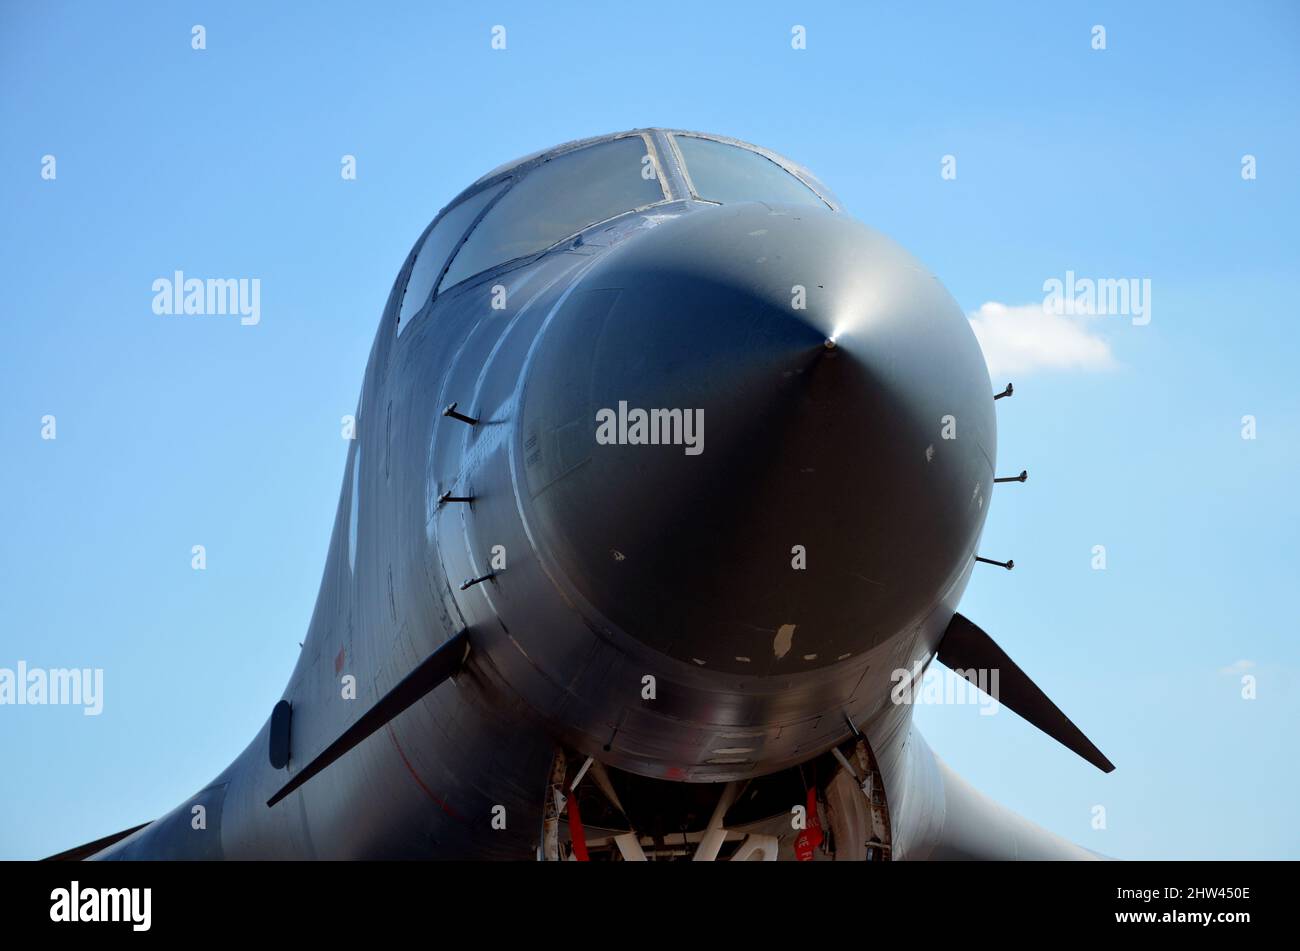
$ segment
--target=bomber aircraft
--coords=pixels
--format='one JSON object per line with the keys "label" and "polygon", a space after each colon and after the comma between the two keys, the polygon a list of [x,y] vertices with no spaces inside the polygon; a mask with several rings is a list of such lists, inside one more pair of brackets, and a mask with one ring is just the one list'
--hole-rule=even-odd
{"label": "bomber aircraft", "polygon": [[852,217],[810,171],[766,149],[718,135],[650,128],[570,142],[498,168],[465,189],[426,228],[398,272],[368,358],[321,587],[295,670],[249,747],[209,783],[162,818],[56,856],[107,859],[458,858],[614,861],[1096,858],[982,796],[937,758],[913,726],[914,692],[936,658],[1099,769],[1114,767],[983,630],[956,610],[977,562],[979,541],[997,481],[996,451],[995,393],[979,346],[959,306],[936,279],[898,246]]}

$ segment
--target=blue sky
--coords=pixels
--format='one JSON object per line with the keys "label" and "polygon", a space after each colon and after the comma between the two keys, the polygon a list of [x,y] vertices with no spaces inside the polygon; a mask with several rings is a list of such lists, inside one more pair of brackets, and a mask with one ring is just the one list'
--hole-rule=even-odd
{"label": "blue sky", "polygon": [[[932,747],[981,790],[1059,833],[1115,857],[1299,857],[1300,658],[1295,617],[1300,333],[1294,315],[1300,239],[1300,9],[1291,3],[829,4],[426,4],[82,3],[0,3],[0,265],[6,345],[0,349],[0,491],[11,501],[0,543],[0,666],[104,668],[104,713],[89,718],[73,707],[0,707],[0,857],[38,857],[160,815],[215,775],[258,730],[289,675],[314,602],[345,464],[338,418],[352,411],[380,311],[407,250],[440,206],[496,164],[569,138],[652,124],[733,134],[791,156],[817,172],[855,215],[918,255],[968,312],[1040,304],[1049,278],[1143,278],[1151,281],[1151,322],[1082,317],[1066,339],[1024,326],[1035,360],[1012,374],[1017,395],[998,403],[1001,471],[1031,470],[1028,484],[998,487],[982,549],[1018,567],[977,571],[962,610],[986,628],[1118,765],[1105,777],[1009,714],[981,718],[973,707],[921,707],[917,718]],[[159,317],[152,312],[152,282],[174,272],[261,279],[261,323]],[[1084,340],[1094,357],[1052,367],[1052,349]],[[208,570],[190,570],[193,544],[207,546]],[[507,50],[489,48],[492,25],[507,27]],[[1242,700],[1241,672],[1256,677],[1257,699]],[[807,50],[790,49],[794,24],[807,27]],[[191,50],[192,25],[206,26],[206,50]],[[357,180],[341,179],[343,155],[356,155]],[[57,440],[40,438],[44,415],[57,416]],[[1092,569],[1093,545],[1106,546],[1107,569]],[[1257,439],[1242,439],[1242,416],[1256,417]],[[1091,49],[1095,24],[1106,27],[1106,50]],[[57,178],[41,178],[43,155],[55,156]],[[943,156],[956,157],[956,179],[940,177]],[[1242,179],[1245,154],[1255,155],[1257,178]],[[1095,805],[1106,808],[1106,829],[1092,828]]]}

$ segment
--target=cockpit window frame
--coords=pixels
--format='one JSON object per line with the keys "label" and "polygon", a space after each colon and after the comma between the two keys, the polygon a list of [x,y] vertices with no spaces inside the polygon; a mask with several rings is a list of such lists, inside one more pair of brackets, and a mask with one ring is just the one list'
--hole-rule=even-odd
{"label": "cockpit window frame", "polygon": [[692,138],[716,143],[750,153],[768,161],[803,185],[824,206],[833,211],[838,210],[836,203],[830,200],[816,185],[796,169],[759,149],[753,148],[744,143],[702,134],[678,131],[672,131],[667,134],[677,162],[686,185],[692,199],[703,203],[721,206],[723,202],[700,195],[691,176],[689,164],[677,143],[678,138]]}
{"label": "cockpit window frame", "polygon": [[[487,205],[458,242],[440,273],[434,286],[433,300],[487,274],[498,273],[524,262],[533,260],[573,241],[584,232],[629,214],[639,213],[681,199],[675,196],[654,136],[650,132],[635,131],[592,142],[583,142],[572,148],[548,154],[527,163],[526,171],[515,170],[508,176],[511,180],[509,185]],[[635,137],[640,139],[655,168],[655,181],[660,189],[661,197],[657,200],[622,210],[611,216],[587,223],[577,230],[558,239],[543,248],[504,260],[466,276],[455,283],[444,287],[442,283],[462,248],[483,220],[506,195],[536,170],[556,160],[587,149]],[[495,178],[483,184],[484,189],[497,183],[501,180]]]}
{"label": "cockpit window frame", "polygon": [[487,202],[464,228],[458,238],[444,257],[439,269],[434,276],[430,290],[421,306],[410,314],[406,325],[414,324],[421,314],[430,308],[438,296],[439,285],[444,274],[466,239],[487,212],[513,185],[513,175],[505,175],[459,196],[444,207],[421,235],[412,251],[402,287],[402,293],[397,300],[396,335],[401,336],[404,332],[401,320],[401,310],[417,263],[426,243],[448,215],[486,191],[498,188],[498,193]]}
{"label": "cockpit window frame", "polygon": [[512,174],[486,185],[472,194],[476,195],[484,190],[505,184],[492,199],[488,201],[469,225],[450,251],[435,279],[430,300],[435,302],[444,292],[441,282],[464,244],[473,233],[483,219],[492,209],[525,176]]}
{"label": "cockpit window frame", "polygon": [[[472,283],[520,267],[578,239],[583,234],[625,216],[669,204],[691,201],[716,206],[723,203],[700,196],[689,174],[689,168],[677,144],[678,136],[703,139],[758,154],[797,180],[834,213],[841,210],[838,200],[812,173],[792,161],[753,144],[725,136],[690,130],[653,127],[572,141],[501,166],[483,176],[453,198],[423,232],[411,252],[401,283],[401,293],[396,296],[396,313],[391,327],[395,336],[404,336],[403,331],[418,321],[445,294],[451,293]],[[662,198],[593,222],[539,250],[495,263],[444,288],[443,280],[468,239],[501,199],[536,169],[577,151],[636,136],[640,138],[647,154],[652,157]],[[500,190],[470,222],[445,258],[433,282],[433,288],[421,308],[411,315],[403,328],[400,313],[417,257],[434,229],[441,223],[446,214],[480,193],[499,186]]]}

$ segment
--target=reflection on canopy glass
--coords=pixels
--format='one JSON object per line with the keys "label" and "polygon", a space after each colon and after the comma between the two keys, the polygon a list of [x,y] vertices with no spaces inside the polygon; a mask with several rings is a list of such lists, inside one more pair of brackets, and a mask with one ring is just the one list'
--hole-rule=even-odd
{"label": "reflection on canopy glass", "polygon": [[427,302],[435,282],[447,259],[467,229],[484,207],[507,184],[503,182],[472,195],[443,215],[426,237],[416,256],[401,304],[398,329],[399,335],[409,321]]}
{"label": "reflection on canopy glass", "polygon": [[753,201],[769,201],[782,203],[824,205],[821,199],[803,183],[774,162],[753,151],[724,143],[692,136],[676,135],[675,140],[697,194],[702,199],[723,203]]}
{"label": "reflection on canopy glass", "polygon": [[592,224],[659,201],[665,197],[657,177],[645,177],[647,146],[641,136],[630,136],[564,154],[533,169],[494,205],[456,254],[439,287],[447,289],[460,281],[500,263],[543,250]]}

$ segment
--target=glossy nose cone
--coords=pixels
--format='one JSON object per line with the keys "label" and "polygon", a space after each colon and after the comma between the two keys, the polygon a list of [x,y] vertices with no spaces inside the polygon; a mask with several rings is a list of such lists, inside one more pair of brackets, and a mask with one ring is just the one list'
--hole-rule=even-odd
{"label": "glossy nose cone", "polygon": [[917,623],[968,570],[988,503],[996,441],[991,386],[980,349],[958,305],[929,273],[893,243],[843,214],[746,203],[694,211],[624,243],[584,275],[546,323],[526,372],[519,439],[521,499],[540,554],[579,596],[577,606],[594,626],[618,630],[663,654],[701,668],[755,676],[788,675],[846,661]]}

